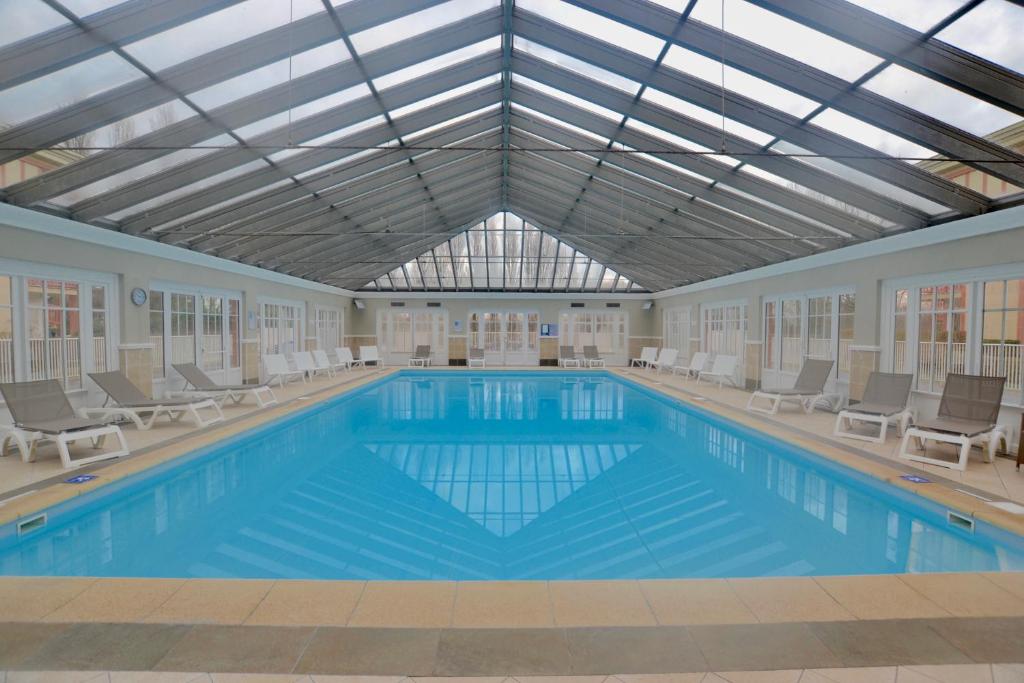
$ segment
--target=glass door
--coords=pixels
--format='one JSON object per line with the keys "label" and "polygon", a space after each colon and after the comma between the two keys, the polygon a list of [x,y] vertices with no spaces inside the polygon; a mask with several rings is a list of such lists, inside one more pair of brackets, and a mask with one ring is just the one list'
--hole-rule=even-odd
{"label": "glass door", "polygon": [[470,347],[482,348],[488,365],[539,365],[539,313],[532,311],[472,311],[469,317],[469,333],[468,342]]}

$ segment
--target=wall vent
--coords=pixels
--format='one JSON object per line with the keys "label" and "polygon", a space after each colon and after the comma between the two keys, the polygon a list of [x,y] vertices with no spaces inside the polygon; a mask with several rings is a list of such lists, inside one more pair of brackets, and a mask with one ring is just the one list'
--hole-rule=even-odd
{"label": "wall vent", "polygon": [[606,303],[606,307],[609,308],[620,308],[620,303],[616,302],[614,303]]}
{"label": "wall vent", "polygon": [[441,303],[439,302],[429,302],[425,305],[429,308],[439,308],[441,307]]}
{"label": "wall vent", "polygon": [[570,307],[573,308],[581,308],[585,307],[585,303],[576,302],[572,302],[574,303],[570,303]]}
{"label": "wall vent", "polygon": [[389,303],[391,307],[403,307],[405,306],[405,302],[393,301]]}

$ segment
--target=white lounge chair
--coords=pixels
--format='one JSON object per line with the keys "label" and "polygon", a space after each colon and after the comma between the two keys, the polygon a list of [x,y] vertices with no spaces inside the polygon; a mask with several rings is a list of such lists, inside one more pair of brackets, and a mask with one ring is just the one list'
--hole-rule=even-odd
{"label": "white lounge chair", "polygon": [[467,360],[467,367],[475,367],[486,368],[486,362],[485,355],[483,349],[474,347],[469,349],[469,356]]}
{"label": "white lounge chair", "polygon": [[322,373],[329,377],[333,376],[333,370],[328,362],[324,367],[317,363],[313,355],[310,351],[297,351],[292,354],[292,359],[295,365],[296,369],[302,372],[312,380],[318,374]]}
{"label": "white lounge chair", "polygon": [[[109,420],[115,418],[127,419],[133,422],[139,430],[149,430],[160,416],[166,416],[174,423],[189,415],[198,429],[225,420],[218,402],[212,398],[189,397],[153,399],[147,396],[121,371],[110,371],[102,373],[90,373],[89,377],[106,393],[108,398],[104,405],[98,408],[87,408],[80,411],[89,416]],[[204,418],[202,411],[208,411],[213,414]],[[107,405],[111,400],[115,405]]]}
{"label": "white lounge chair", "polygon": [[572,367],[581,368],[581,359],[578,358],[572,346],[561,346],[560,344],[558,362],[559,366],[565,368]]}
{"label": "white lounge chair", "polygon": [[430,345],[418,345],[415,350],[414,354],[410,357],[408,363],[410,367],[418,366],[421,367],[426,367],[430,365],[431,359],[431,349]]}
{"label": "white lounge chair", "polygon": [[[987,444],[987,460],[992,463],[1000,441],[1006,446],[1008,439],[1006,429],[997,423],[1006,379],[1002,377],[992,377],[948,373],[936,419],[916,422],[904,434],[899,453],[899,458],[945,467],[962,471],[966,470],[970,450],[973,445]],[[911,439],[916,441],[920,450],[925,450],[928,440],[960,446],[958,457],[954,462],[908,452]]]}
{"label": "white lounge chair", "polygon": [[305,382],[306,380],[306,374],[304,371],[291,369],[286,358],[283,354],[267,354],[263,356],[263,362],[267,380],[266,384],[271,385],[275,382],[283,388],[287,382],[294,378],[298,378]]}
{"label": "white lounge chair", "polygon": [[726,381],[736,387],[735,374],[738,361],[736,356],[721,354],[717,354],[714,359],[710,370],[702,370],[697,373],[697,383],[705,379],[713,382],[717,381],[719,387],[721,388]]}
{"label": "white lounge chair", "polygon": [[[69,469],[104,460],[121,457],[129,454],[129,449],[124,436],[120,428],[101,419],[83,417],[74,410],[58,380],[42,380],[36,381],[0,384],[0,392],[14,421],[14,425],[3,428],[0,455],[6,455],[9,440],[17,443],[23,462],[34,462],[37,444],[46,441],[53,441],[56,445],[64,468]],[[69,444],[88,438],[95,449],[101,448],[107,436],[112,436],[118,440],[118,448],[98,454],[71,459]]]}
{"label": "white lounge chair", "polygon": [[311,351],[315,365],[318,371],[323,369],[327,370],[329,376],[334,377],[338,368],[344,368],[343,364],[336,363],[331,361],[326,351],[319,349]]}
{"label": "white lounge chair", "polygon": [[666,369],[671,370],[675,364],[678,356],[678,350],[670,348],[662,348],[656,360],[650,363],[648,367],[656,370],[659,374]]}
{"label": "white lounge chair", "polygon": [[[903,435],[914,416],[914,409],[907,407],[913,381],[913,374],[900,374],[872,372],[869,376],[861,401],[839,412],[836,419],[833,434],[837,436],[879,443],[884,443],[889,424],[895,424],[899,435]],[[866,434],[853,431],[854,425],[860,423],[878,424],[878,434]]]}
{"label": "white lounge chair", "polygon": [[344,366],[346,370],[350,370],[354,367],[359,366],[364,366],[363,360],[354,358],[351,351],[348,347],[336,347],[335,352],[339,365],[339,367]]}
{"label": "white lounge chair", "polygon": [[[776,414],[783,402],[797,402],[807,414],[811,414],[817,401],[824,396],[824,388],[835,362],[831,360],[817,359],[806,359],[797,377],[793,387],[789,389],[763,390],[755,391],[748,400],[747,410],[772,415]],[[768,408],[755,405],[756,400],[768,400]]]}
{"label": "white lounge chair", "polygon": [[642,347],[640,356],[637,358],[633,358],[630,360],[629,367],[648,367],[650,363],[654,362],[657,358],[658,351],[657,347]]}
{"label": "white lounge chair", "polygon": [[696,377],[704,370],[709,354],[705,352],[698,352],[693,354],[688,365],[674,365],[671,370],[674,375],[678,371],[682,371],[686,377]]}
{"label": "white lounge chair", "polygon": [[583,352],[584,356],[582,361],[585,366],[590,368],[599,367],[605,367],[605,360],[600,355],[596,345],[583,346]]}
{"label": "white lounge chair", "polygon": [[174,394],[216,396],[220,398],[221,406],[227,399],[236,405],[241,403],[246,396],[251,396],[260,408],[279,403],[277,398],[268,384],[219,385],[207,376],[198,366],[194,364],[175,364],[171,367],[186,380],[186,390]]}
{"label": "white lounge chair", "polygon": [[374,346],[360,346],[360,354],[359,359],[365,367],[371,364],[371,363],[377,366],[381,366],[381,362],[377,346],[373,345]]}

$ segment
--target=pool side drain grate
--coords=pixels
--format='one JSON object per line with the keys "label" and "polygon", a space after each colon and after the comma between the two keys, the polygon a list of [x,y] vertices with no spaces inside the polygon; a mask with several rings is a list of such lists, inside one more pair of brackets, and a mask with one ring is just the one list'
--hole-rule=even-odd
{"label": "pool side drain grate", "polygon": [[45,527],[47,520],[47,513],[41,513],[18,523],[17,526],[17,532],[19,537],[33,532]]}
{"label": "pool side drain grate", "polygon": [[950,525],[964,530],[973,533],[975,529],[975,523],[973,518],[951,510],[947,510],[947,521]]}

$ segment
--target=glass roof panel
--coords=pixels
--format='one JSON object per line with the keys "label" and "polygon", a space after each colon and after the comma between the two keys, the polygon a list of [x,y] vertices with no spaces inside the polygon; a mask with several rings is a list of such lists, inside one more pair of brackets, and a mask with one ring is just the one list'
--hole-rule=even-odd
{"label": "glass roof panel", "polygon": [[534,80],[524,77],[516,76],[516,81],[550,96],[572,105],[616,122],[622,119],[622,114],[597,104]]}
{"label": "glass roof panel", "polygon": [[450,66],[478,58],[490,52],[500,50],[501,44],[500,36],[496,36],[479,42],[409,66],[372,79],[374,84],[378,90],[383,90],[442,70]]}
{"label": "glass roof panel", "polygon": [[545,46],[519,37],[514,35],[513,42],[513,48],[582,76],[595,80],[601,83],[618,89],[633,95],[640,89],[640,83],[620,75]]}
{"label": "glass roof panel", "polygon": [[926,31],[934,26],[947,16],[965,4],[965,0],[847,0],[851,3],[922,32]]}
{"label": "glass roof panel", "polygon": [[1024,73],[1024,40],[1020,40],[1024,25],[1024,5],[1006,0],[986,0],[937,35],[938,39],[1020,73]]}
{"label": "glass roof panel", "polygon": [[500,0],[449,0],[449,1],[399,18],[352,35],[351,40],[357,52],[361,55],[453,23],[464,18],[478,14],[498,6]]}
{"label": "glass roof panel", "polygon": [[655,59],[664,45],[664,41],[641,31],[567,3],[561,0],[516,0],[516,7],[541,15],[557,23],[595,38],[635,52],[651,59]]}
{"label": "glass roof panel", "polygon": [[[562,127],[570,132],[584,136],[602,145],[607,143],[608,139],[597,135],[589,130],[585,129],[547,115],[541,112],[513,103],[511,108],[513,112],[518,113],[530,118],[535,118],[554,125]],[[513,82],[517,82],[517,77],[513,77]],[[521,82],[526,79],[518,79]]]}
{"label": "glass roof panel", "polygon": [[[804,117],[817,107],[819,103],[727,65],[724,68],[724,82],[726,90],[742,95],[800,118]],[[722,63],[681,47],[673,45],[666,54],[663,64],[711,83],[721,85],[723,78]]]}
{"label": "glass roof panel", "polygon": [[[987,137],[992,133],[1020,121],[1021,117],[898,65],[891,65],[865,83],[862,87],[979,136]],[[1024,33],[1024,22],[1019,27]]]}
{"label": "glass roof panel", "polygon": [[212,51],[288,24],[293,21],[324,10],[320,0],[292,0],[286,3],[279,0],[246,0],[240,3],[212,13],[127,45],[124,49],[152,70],[159,71]]}
{"label": "glass roof panel", "polygon": [[[512,213],[498,213],[472,226],[406,264],[404,269],[412,283],[413,289],[427,290],[448,289],[500,289],[510,291],[531,290],[596,291],[609,289],[616,276],[613,271],[546,233],[539,227]],[[363,289],[392,289],[386,278],[367,283]],[[391,272],[397,288],[404,289],[408,286],[400,268]]]}
{"label": "glass roof panel", "polygon": [[279,113],[236,129],[233,131],[244,139],[249,139],[267,132],[276,128],[288,126],[289,122],[294,123],[306,118],[364,97],[369,96],[369,87],[363,83],[359,85],[343,90],[293,108],[289,111]]}
{"label": "glass roof panel", "polygon": [[[724,26],[727,33],[733,34],[849,81],[853,81],[883,60],[874,55],[813,29],[742,0],[724,0],[725,14]],[[690,17],[718,28],[723,25],[722,10],[723,0],[699,0]]]}
{"label": "glass roof panel", "polygon": [[496,84],[501,82],[501,73],[492,76],[477,80],[452,89],[392,110],[390,113],[394,119],[420,111],[476,90],[490,84]]}
{"label": "glass roof panel", "polygon": [[[723,117],[719,114],[654,88],[648,88],[641,99],[665,107],[685,116],[719,128],[723,126]],[[759,145],[765,145],[774,138],[769,134],[729,118],[725,117],[724,122],[726,131]]]}
{"label": "glass roof panel", "polygon": [[113,53],[106,53],[0,92],[0,127],[12,126],[57,110],[69,107],[88,98],[111,90],[128,82],[145,78],[144,74]]}
{"label": "glass roof panel", "polygon": [[811,119],[810,123],[842,136],[873,148],[887,155],[895,157],[927,157],[935,155],[934,151],[876,127],[866,122],[830,108],[825,110]]}
{"label": "glass roof panel", "polygon": [[2,47],[53,29],[69,24],[67,20],[40,0],[6,0],[0,3],[0,25],[3,29],[0,33],[0,47]]}

